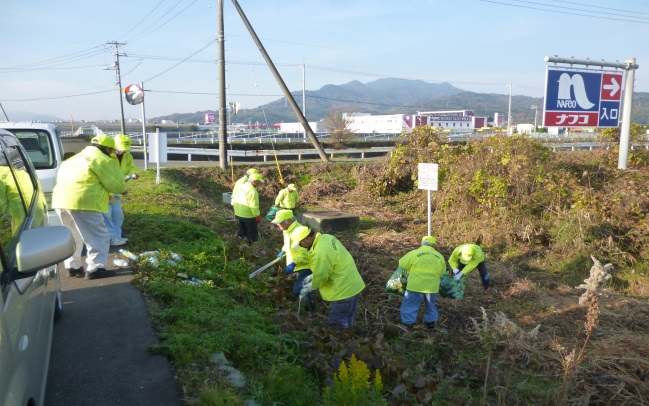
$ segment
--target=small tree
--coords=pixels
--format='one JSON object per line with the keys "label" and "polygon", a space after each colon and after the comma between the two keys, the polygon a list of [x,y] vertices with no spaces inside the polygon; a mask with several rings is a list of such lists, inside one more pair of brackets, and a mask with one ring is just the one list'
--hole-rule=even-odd
{"label": "small tree", "polygon": [[[621,135],[621,124],[616,128],[608,128],[600,129],[600,134],[598,138],[600,142],[606,142],[619,143]],[[642,131],[642,126],[636,123],[632,123],[630,128],[629,139],[630,142],[637,142],[641,141],[643,136]]]}
{"label": "small tree", "polygon": [[350,129],[351,121],[348,117],[347,119],[345,111],[335,110],[329,113],[323,120],[324,126],[330,133],[333,140],[336,145],[344,145],[351,141],[355,133]]}

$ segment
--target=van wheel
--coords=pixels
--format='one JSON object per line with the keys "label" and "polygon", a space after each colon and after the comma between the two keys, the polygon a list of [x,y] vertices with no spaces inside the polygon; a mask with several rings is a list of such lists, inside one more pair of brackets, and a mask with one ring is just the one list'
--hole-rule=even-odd
{"label": "van wheel", "polygon": [[55,302],[54,317],[54,321],[57,321],[61,319],[63,311],[62,307],[62,303],[61,292],[57,290],[56,295]]}

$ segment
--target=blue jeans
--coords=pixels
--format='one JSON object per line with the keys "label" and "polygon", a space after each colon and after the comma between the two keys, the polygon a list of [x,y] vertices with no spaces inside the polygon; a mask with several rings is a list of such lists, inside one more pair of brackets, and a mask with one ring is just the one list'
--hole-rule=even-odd
{"label": "blue jeans", "polygon": [[331,324],[336,326],[339,330],[346,329],[353,327],[355,314],[358,304],[358,294],[350,298],[331,302],[331,307],[328,316],[328,322]]}
{"label": "blue jeans", "polygon": [[424,314],[424,321],[428,323],[436,322],[438,318],[438,312],[435,304],[437,295],[437,293],[423,293],[406,290],[404,296],[400,312],[403,325],[404,324],[413,325],[417,320],[417,316],[423,299],[427,305]]}
{"label": "blue jeans", "polygon": [[113,204],[109,204],[109,212],[103,214],[105,224],[108,230],[110,239],[121,238],[122,233],[121,229],[124,221],[124,215],[123,211],[121,207],[121,197],[118,195],[115,196],[116,202]]}

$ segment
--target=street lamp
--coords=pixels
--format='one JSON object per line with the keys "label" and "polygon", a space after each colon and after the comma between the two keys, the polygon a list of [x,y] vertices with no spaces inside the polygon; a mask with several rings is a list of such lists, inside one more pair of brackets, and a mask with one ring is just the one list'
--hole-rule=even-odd
{"label": "street lamp", "polygon": [[536,105],[531,105],[531,109],[534,109],[535,111],[534,129],[534,133],[536,134],[537,130],[537,120],[538,106]]}

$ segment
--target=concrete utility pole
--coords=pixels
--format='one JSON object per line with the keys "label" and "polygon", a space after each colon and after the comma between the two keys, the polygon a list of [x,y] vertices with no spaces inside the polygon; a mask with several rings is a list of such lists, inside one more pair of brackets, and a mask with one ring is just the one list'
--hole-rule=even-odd
{"label": "concrete utility pole", "polygon": [[513,83],[510,82],[510,83],[505,86],[509,86],[509,101],[508,114],[508,118],[507,135],[510,136],[512,135],[511,122],[511,113],[512,95],[512,91]]}
{"label": "concrete utility pole", "polygon": [[[302,111],[306,120],[306,106],[305,85],[305,78],[306,64],[303,63],[301,66],[302,68],[302,102],[303,106],[302,107]],[[304,130],[304,136],[302,137],[306,138],[307,136],[307,132],[305,127]]]}
{"label": "concrete utility pole", "polygon": [[226,109],[226,101],[225,68],[224,35],[223,2],[223,0],[218,0],[218,56],[219,78],[219,162],[220,168],[224,170],[228,169],[227,154],[227,132]]}
{"label": "concrete utility pole", "polygon": [[534,125],[534,132],[536,135],[537,129],[537,118],[538,106],[536,105],[531,105],[531,107],[530,108],[535,110]]}
{"label": "concrete utility pole", "polygon": [[303,127],[307,133],[320,157],[323,162],[330,162],[325,152],[293,97],[280,75],[259,39],[243,11],[236,0],[232,0],[233,3],[256,44],[279,85],[281,88],[287,100],[293,109]]}
{"label": "concrete utility pole", "polygon": [[572,58],[551,57],[547,56],[543,59],[547,62],[574,65],[583,65],[589,67],[607,67],[626,70],[625,80],[624,99],[621,106],[622,114],[622,120],[620,134],[620,139],[618,163],[618,169],[627,169],[630,133],[632,103],[635,71],[639,66],[636,62],[636,58],[629,58],[623,63],[618,62],[596,61],[588,59],[584,60]]}
{"label": "concrete utility pole", "polygon": [[[106,45],[111,45],[115,47],[114,55],[116,56],[116,60],[112,67],[106,69],[115,69],[116,71],[117,82],[120,105],[121,133],[124,134],[126,133],[125,129],[125,125],[123,103],[123,97],[122,92],[121,77],[119,61],[119,55],[120,57],[119,48],[120,45],[126,45],[126,43],[121,43],[113,41],[114,42],[106,42]],[[126,56],[124,53],[120,56]]]}

